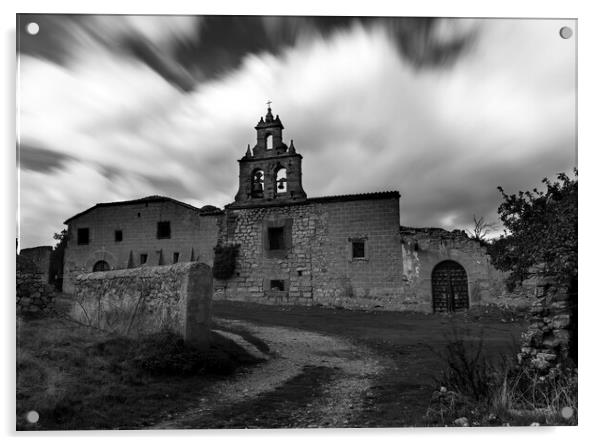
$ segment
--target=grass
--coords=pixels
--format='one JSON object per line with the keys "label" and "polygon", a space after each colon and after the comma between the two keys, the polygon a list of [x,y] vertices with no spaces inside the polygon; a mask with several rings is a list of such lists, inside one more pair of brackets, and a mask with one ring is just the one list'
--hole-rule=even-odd
{"label": "grass", "polygon": [[467,340],[460,331],[454,330],[443,352],[437,354],[444,366],[435,386],[440,389],[434,392],[424,420],[430,425],[453,425],[456,419],[465,418],[465,423],[475,426],[482,425],[528,425],[535,423],[542,425],[577,425],[577,373],[571,369],[559,367],[545,373],[532,367],[519,365],[513,352],[518,350],[517,346],[509,347],[507,354],[500,354],[497,358],[485,353],[483,335],[477,340]]}
{"label": "grass", "polygon": [[[85,429],[140,428],[151,424],[165,415],[195,402],[213,382],[236,371],[237,367],[258,363],[256,359],[230,340],[213,333],[210,351],[202,354],[185,344],[178,336],[168,333],[157,334],[136,340],[112,336],[100,331],[73,324],[65,320],[54,318],[35,320],[19,320],[17,332],[17,430],[44,429]],[[26,421],[26,414],[34,409],[40,416],[38,423],[30,424]]]}

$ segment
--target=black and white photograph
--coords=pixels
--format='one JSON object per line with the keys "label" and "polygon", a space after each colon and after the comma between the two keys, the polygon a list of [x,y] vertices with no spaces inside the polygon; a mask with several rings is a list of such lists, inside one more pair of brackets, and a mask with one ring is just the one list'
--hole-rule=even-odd
{"label": "black and white photograph", "polygon": [[168,430],[462,428],[574,427],[578,425],[577,57],[579,20],[575,17],[348,16],[342,15],[200,15],[24,13],[16,14],[16,432],[92,430]]}

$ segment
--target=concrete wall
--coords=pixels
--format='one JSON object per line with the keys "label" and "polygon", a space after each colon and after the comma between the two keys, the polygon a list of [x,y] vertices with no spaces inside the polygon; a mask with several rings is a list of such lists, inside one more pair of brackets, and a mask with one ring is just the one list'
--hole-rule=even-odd
{"label": "concrete wall", "polygon": [[[240,244],[235,276],[225,281],[216,281],[216,298],[250,301],[272,304],[317,304],[355,308],[385,307],[389,309],[403,309],[414,306],[402,294],[402,262],[399,233],[399,211],[398,196],[372,199],[358,197],[351,201],[331,201],[309,200],[305,204],[243,209],[228,209],[220,228],[220,241],[225,244]],[[273,255],[266,250],[265,240],[268,226],[284,226],[290,231],[291,243],[281,255]],[[351,243],[353,239],[365,239],[366,259],[352,259]],[[281,280],[285,282],[285,291],[271,290],[270,280]]]}
{"label": "concrete wall", "polygon": [[74,281],[75,286],[74,303],[70,315],[81,323],[128,336],[134,336],[167,330],[181,334],[187,341],[203,348],[208,347],[211,316],[211,304],[213,289],[211,269],[208,265],[196,262],[189,262],[171,265],[90,273],[77,276]]}
{"label": "concrete wall", "polygon": [[50,259],[52,251],[52,246],[38,246],[40,247],[26,248],[20,250],[19,255],[24,258],[27,258],[34,263],[38,271],[41,275],[41,280],[45,283],[49,283]]}
{"label": "concrete wall", "polygon": [[[95,263],[101,260],[106,261],[112,269],[127,269],[131,254],[134,266],[140,266],[140,254],[148,255],[147,266],[159,265],[161,255],[165,264],[173,264],[174,252],[179,254],[179,262],[194,260],[213,265],[213,248],[216,244],[218,227],[217,220],[222,215],[200,215],[194,210],[168,201],[99,207],[70,221],[68,229],[69,235],[65,256],[63,291],[70,293],[74,292],[73,279],[79,274],[92,271]],[[172,236],[168,239],[157,239],[157,225],[158,221],[170,221]],[[90,228],[90,242],[86,245],[77,245],[77,228]],[[124,240],[120,242],[115,241],[115,230],[122,230]]]}
{"label": "concrete wall", "polygon": [[403,271],[404,293],[417,302],[417,309],[428,312],[433,310],[431,282],[432,273],[435,266],[445,260],[451,260],[460,264],[466,270],[468,282],[469,306],[491,304],[514,307],[528,307],[534,299],[534,290],[528,282],[511,294],[505,287],[506,274],[495,269],[491,264],[485,248],[480,243],[469,238],[463,231],[457,230],[451,232],[441,229],[401,227],[401,246],[403,253]]}

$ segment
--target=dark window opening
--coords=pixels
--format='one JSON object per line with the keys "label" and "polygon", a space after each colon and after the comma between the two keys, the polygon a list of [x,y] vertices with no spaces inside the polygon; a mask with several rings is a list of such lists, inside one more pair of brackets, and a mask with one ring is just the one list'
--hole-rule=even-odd
{"label": "dark window opening", "polygon": [[137,214],[138,219],[139,218],[141,217],[141,213],[139,211]]}
{"label": "dark window opening", "polygon": [[284,280],[270,280],[270,290],[277,291],[284,291],[285,289],[285,287]]}
{"label": "dark window opening", "polygon": [[157,223],[157,238],[160,239],[166,239],[171,237],[171,233],[170,222],[168,221],[162,221]]}
{"label": "dark window opening", "polygon": [[148,256],[147,254],[140,254],[140,264],[145,264],[147,262]]}
{"label": "dark window opening", "polygon": [[84,245],[89,244],[89,229],[87,228],[79,228],[77,231],[77,244],[80,245]]}
{"label": "dark window opening", "polygon": [[352,258],[365,258],[365,242],[363,241],[353,241],[352,244]]}
{"label": "dark window opening", "polygon": [[104,271],[110,270],[110,266],[109,265],[106,261],[101,260],[97,262],[96,262],[93,267],[93,272]]}
{"label": "dark window opening", "polygon": [[179,259],[179,252],[174,252],[173,255],[173,263],[177,263]]}
{"label": "dark window opening", "polygon": [[268,227],[269,250],[280,250],[285,249],[284,231],[284,227]]}
{"label": "dark window opening", "polygon": [[115,238],[115,242],[121,242],[123,239],[123,234],[122,230],[115,230],[114,236]]}

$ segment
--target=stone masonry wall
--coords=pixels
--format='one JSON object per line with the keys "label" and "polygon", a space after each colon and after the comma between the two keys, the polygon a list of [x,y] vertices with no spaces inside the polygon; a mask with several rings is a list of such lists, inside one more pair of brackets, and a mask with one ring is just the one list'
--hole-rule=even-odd
{"label": "stone masonry wall", "polygon": [[536,299],[531,308],[531,323],[527,331],[522,334],[522,346],[518,361],[532,366],[541,371],[547,371],[556,366],[566,362],[569,357],[576,363],[576,338],[572,338],[576,333],[576,301],[575,297],[576,289],[571,289],[569,285],[561,285],[551,276],[544,275],[542,266],[532,269],[537,286]]}
{"label": "stone masonry wall", "polygon": [[34,263],[28,258],[17,255],[16,282],[16,296],[17,314],[25,316],[41,316],[50,314],[53,310],[54,296],[51,286],[44,281],[44,274],[39,271]]}
{"label": "stone masonry wall", "polygon": [[[147,265],[152,266],[172,264],[174,260],[174,254],[178,254],[178,262],[197,261],[211,265],[213,260],[213,248],[216,244],[219,215],[202,215],[191,209],[169,202],[161,202],[101,207],[93,210],[69,222],[69,239],[65,253],[63,291],[71,294],[74,290],[73,280],[78,274],[92,272],[94,264],[98,261],[106,261],[112,269],[126,269],[131,260],[135,268],[141,264],[141,255],[147,255]],[[171,238],[157,239],[157,225],[158,221],[170,221],[171,229]],[[90,228],[90,244],[77,245],[77,228]],[[115,230],[122,230],[123,241],[115,241]]]}
{"label": "stone masonry wall", "polygon": [[208,346],[210,329],[213,286],[211,269],[208,265],[197,262],[188,262],[166,266],[144,267],[139,268],[82,274],[75,278],[74,303],[70,315],[80,323],[127,336],[136,336],[166,330],[173,331],[180,334],[189,342],[203,348]]}
{"label": "stone masonry wall", "polygon": [[20,250],[19,255],[30,260],[35,264],[38,271],[41,275],[42,282],[49,283],[50,259],[52,251],[52,246],[38,246],[40,247],[26,248]]}
{"label": "stone masonry wall", "polygon": [[[415,301],[402,295],[402,262],[398,228],[399,220],[398,197],[383,199],[370,199],[341,202],[317,202],[311,200],[305,204],[243,209],[228,209],[220,227],[219,238],[223,244],[240,244],[239,255],[236,264],[235,276],[228,280],[216,282],[216,298],[250,301],[271,304],[287,304],[339,306],[350,308],[384,308],[394,310],[415,308]],[[290,230],[290,247],[281,255],[272,256],[266,250],[265,241],[268,226],[283,226]],[[351,240],[364,239],[366,255],[364,259],[352,259]],[[285,287],[283,291],[272,289],[272,280],[282,280]]]}
{"label": "stone masonry wall", "polygon": [[434,267],[444,260],[451,260],[460,264],[465,270],[467,274],[469,298],[469,306],[491,304],[513,308],[526,308],[532,303],[534,296],[533,282],[526,282],[522,287],[511,293],[506,290],[505,284],[506,274],[496,269],[491,265],[490,260],[485,248],[477,241],[470,239],[465,232],[458,230],[451,231],[435,228],[417,228],[401,227],[401,234],[403,257],[403,270],[404,292],[409,295],[418,302],[417,306],[424,311],[432,311],[432,297],[431,278]]}

